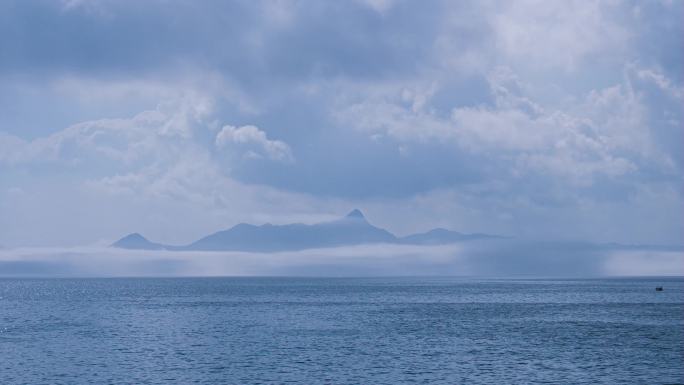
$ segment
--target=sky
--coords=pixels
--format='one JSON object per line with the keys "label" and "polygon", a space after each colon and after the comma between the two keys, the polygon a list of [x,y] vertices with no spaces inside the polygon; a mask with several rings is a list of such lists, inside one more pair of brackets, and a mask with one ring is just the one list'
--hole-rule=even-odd
{"label": "sky", "polygon": [[157,243],[183,244],[238,223],[312,223],[333,219],[359,207],[372,223],[400,236],[441,226],[455,231],[499,234],[523,239],[684,245],[684,114],[684,1],[403,1],[395,0],[321,1],[0,1],[0,243],[3,247],[106,245],[128,233],[139,232]]}

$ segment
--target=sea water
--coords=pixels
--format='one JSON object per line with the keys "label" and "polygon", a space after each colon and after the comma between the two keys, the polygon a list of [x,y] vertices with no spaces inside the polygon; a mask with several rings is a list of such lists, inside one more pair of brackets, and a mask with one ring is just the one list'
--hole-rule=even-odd
{"label": "sea water", "polygon": [[135,279],[0,279],[0,384],[163,383],[249,384],[270,383],[395,384],[399,383],[490,384],[519,383],[632,383],[639,384],[684,383],[684,280],[679,278],[554,280],[435,278],[330,279],[326,278],[146,278]]}

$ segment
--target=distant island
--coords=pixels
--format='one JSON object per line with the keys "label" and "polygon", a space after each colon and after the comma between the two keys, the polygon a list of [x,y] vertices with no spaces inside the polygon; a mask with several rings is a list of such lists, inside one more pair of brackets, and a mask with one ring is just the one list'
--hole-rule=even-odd
{"label": "distant island", "polygon": [[213,233],[187,245],[175,246],[151,242],[139,233],[131,233],[110,245],[116,248],[146,250],[209,251],[237,251],[266,252],[287,251],[378,243],[395,244],[432,245],[446,244],[471,240],[504,238],[498,235],[482,234],[465,234],[445,229],[437,228],[424,233],[415,234],[403,237],[398,237],[384,229],[374,226],[368,222],[360,210],[355,209],[344,217],[336,220],[309,225],[298,223],[281,225],[264,224],[260,226],[242,223],[229,229]]}

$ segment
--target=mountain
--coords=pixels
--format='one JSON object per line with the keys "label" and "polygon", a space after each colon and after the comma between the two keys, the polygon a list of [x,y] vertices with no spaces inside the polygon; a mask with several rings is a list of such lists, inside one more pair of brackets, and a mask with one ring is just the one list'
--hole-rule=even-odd
{"label": "mountain", "polygon": [[252,251],[275,251],[296,250],[368,243],[391,243],[396,241],[396,237],[385,230],[371,225],[359,210],[354,210],[346,216],[338,220],[310,225],[297,223],[297,224],[278,225],[266,224],[259,226],[247,224],[239,224],[230,229],[211,234],[181,249],[187,250],[229,250]]}
{"label": "mountain", "polygon": [[436,228],[424,233],[415,234],[399,238],[399,243],[410,244],[432,245],[441,244],[446,244],[472,240],[491,239],[498,239],[503,238],[500,236],[476,233],[474,234],[465,234],[441,228]]}
{"label": "mountain", "polygon": [[180,246],[167,246],[149,241],[138,233],[130,234],[110,246],[118,248],[156,250],[164,249],[173,250],[234,251],[245,251],[262,252],[285,251],[376,243],[413,244],[429,245],[445,244],[477,239],[501,238],[496,236],[481,234],[464,234],[444,229],[434,229],[425,233],[410,235],[400,239],[384,229],[371,225],[360,210],[355,209],[342,218],[332,221],[308,225],[299,223],[282,225],[265,224],[260,226],[242,223],[231,228],[208,235],[188,245]]}
{"label": "mountain", "polygon": [[156,250],[166,249],[166,246],[156,243],[151,242],[144,237],[138,233],[132,233],[122,238],[110,246],[114,247],[128,249]]}

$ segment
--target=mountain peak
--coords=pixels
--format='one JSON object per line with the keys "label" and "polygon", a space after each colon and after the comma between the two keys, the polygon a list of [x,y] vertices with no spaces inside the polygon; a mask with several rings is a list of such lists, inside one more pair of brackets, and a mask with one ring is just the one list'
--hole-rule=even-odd
{"label": "mountain peak", "polygon": [[147,241],[147,239],[139,233],[135,232],[127,235],[120,240],[137,241]]}
{"label": "mountain peak", "polygon": [[163,249],[165,246],[155,243],[151,242],[139,233],[131,233],[122,238],[111,245],[113,247],[133,249]]}
{"label": "mountain peak", "polygon": [[346,218],[357,219],[365,219],[365,218],[362,212],[358,209],[354,209],[346,215]]}

